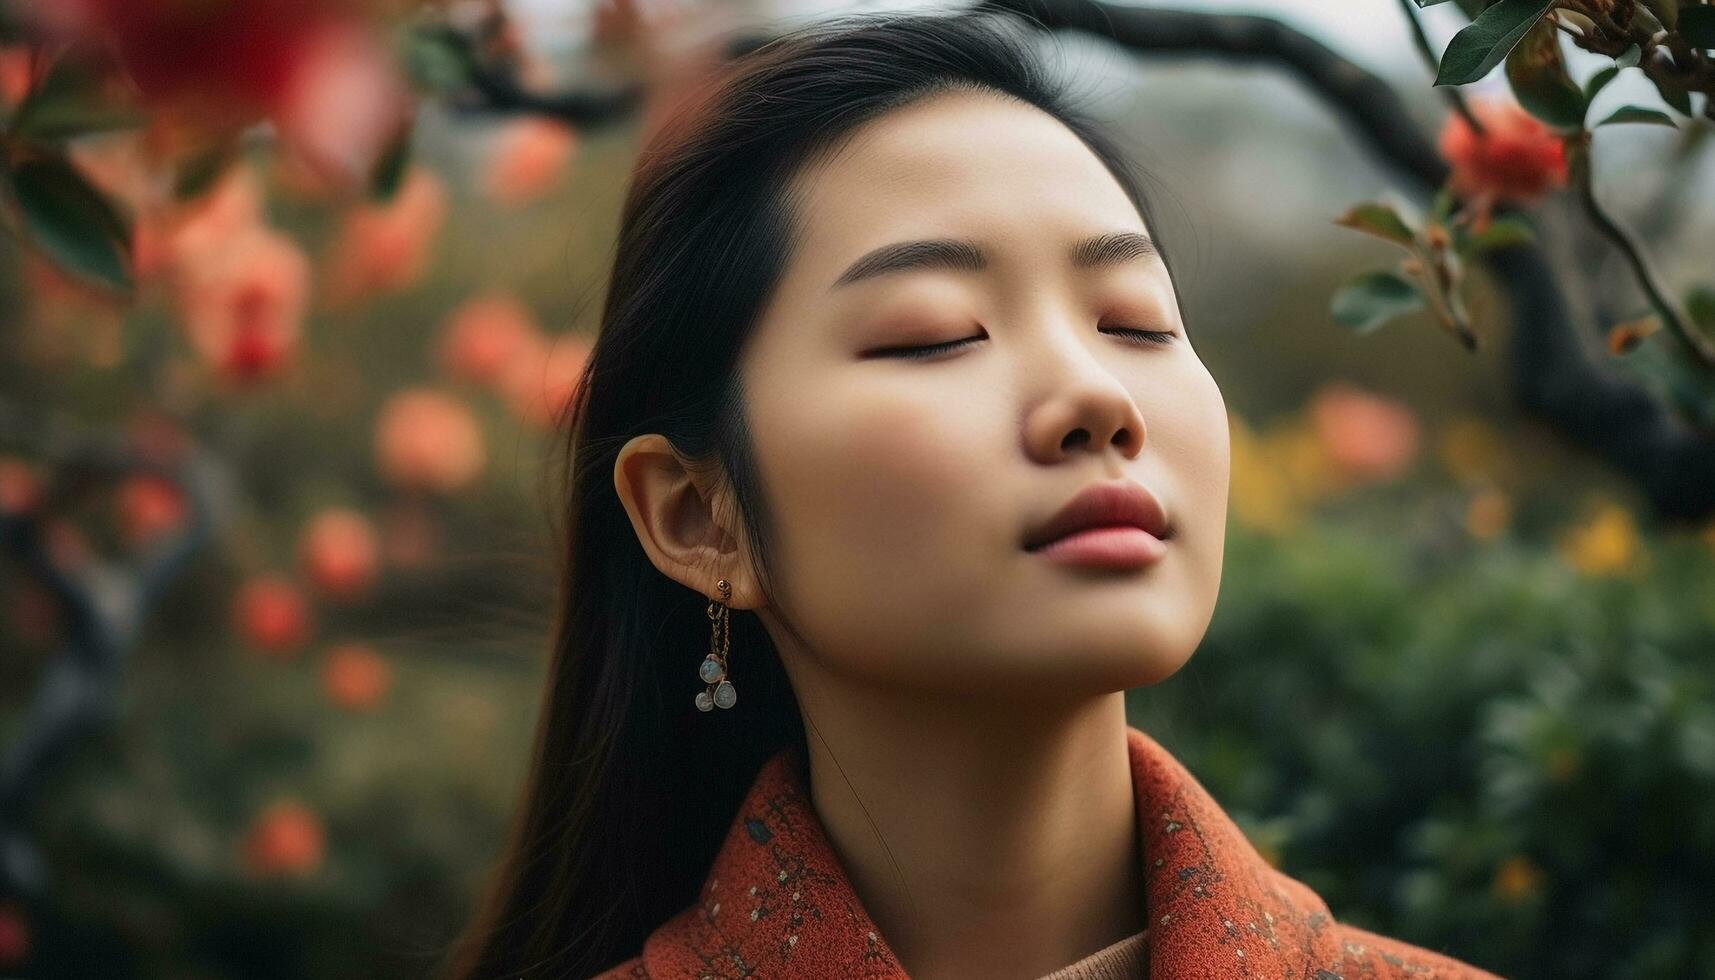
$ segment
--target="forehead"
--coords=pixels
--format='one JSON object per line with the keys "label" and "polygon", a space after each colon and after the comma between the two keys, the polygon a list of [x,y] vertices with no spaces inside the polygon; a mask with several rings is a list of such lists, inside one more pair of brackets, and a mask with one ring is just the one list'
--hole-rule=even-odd
{"label": "forehead", "polygon": [[1061,245],[1094,232],[1121,229],[1148,231],[1126,192],[1094,153],[1054,116],[990,92],[942,93],[890,112],[858,128],[829,155],[805,168],[794,183],[800,211],[799,238],[790,272],[826,287],[848,262],[870,248],[902,239],[947,235],[981,240],[1003,258],[1042,261],[1050,244],[1058,261]]}

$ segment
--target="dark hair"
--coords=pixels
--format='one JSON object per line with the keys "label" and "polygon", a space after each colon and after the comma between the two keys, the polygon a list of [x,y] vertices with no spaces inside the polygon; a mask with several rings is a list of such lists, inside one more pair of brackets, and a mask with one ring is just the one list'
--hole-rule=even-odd
{"label": "dark hair", "polygon": [[639,155],[625,202],[600,330],[564,423],[569,430],[559,604],[532,759],[511,836],[482,907],[452,953],[453,978],[588,977],[636,955],[649,931],[692,903],[760,764],[784,746],[804,747],[804,722],[771,639],[755,614],[736,609],[731,618],[731,657],[744,696],[738,710],[702,713],[692,704],[710,631],[705,599],[660,573],[647,558],[613,486],[616,453],[633,435],[660,432],[687,463],[721,472],[754,551],[759,584],[769,596],[773,534],[767,497],[754,463],[738,366],[739,352],[787,263],[802,216],[790,196],[792,177],[858,127],[892,109],[947,90],[989,91],[1051,113],[1084,141],[1112,172],[1155,234],[1137,178],[1119,148],[1068,102],[1009,17],[893,13],[852,15],[796,29],[732,61],[703,93],[656,130]]}

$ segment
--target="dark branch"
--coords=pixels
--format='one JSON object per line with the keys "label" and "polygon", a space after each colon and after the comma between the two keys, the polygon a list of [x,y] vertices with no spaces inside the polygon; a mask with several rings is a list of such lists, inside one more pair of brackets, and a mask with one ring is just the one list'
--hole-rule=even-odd
{"label": "dark branch", "polygon": [[[34,894],[43,884],[41,863],[25,833],[29,808],[46,772],[86,733],[107,723],[115,703],[122,668],[141,634],[141,623],[195,553],[220,534],[235,498],[226,466],[206,450],[196,449],[174,465],[141,456],[109,435],[70,433],[63,427],[30,424],[16,408],[0,402],[0,431],[48,433],[37,454],[53,464],[57,480],[41,500],[23,512],[0,512],[0,545],[53,596],[66,624],[65,646],[46,666],[18,735],[0,760],[0,889]],[[176,482],[189,500],[187,525],[127,561],[93,559],[72,569],[61,565],[44,542],[47,521],[84,492],[136,472],[151,472]]]}
{"label": "dark branch", "polygon": [[[1698,432],[1646,390],[1611,365],[1597,362],[1580,338],[1585,333],[1565,301],[1552,265],[1537,246],[1486,251],[1481,260],[1512,300],[1512,372],[1515,402],[1524,412],[1539,417],[1574,444],[1621,470],[1639,485],[1661,518],[1699,522],[1715,514],[1715,434]],[[1079,29],[1097,33],[1135,51],[1214,54],[1275,63],[1293,72],[1349,125],[1381,162],[1412,179],[1426,194],[1443,185],[1448,170],[1385,81],[1289,26],[1263,17],[1121,7],[1084,0],[985,0],[979,7],[1022,14],[1050,29]]]}
{"label": "dark branch", "polygon": [[[1612,364],[1600,363],[1580,337],[1596,326],[1581,326],[1566,302],[1552,267],[1537,245],[1487,251],[1480,259],[1511,298],[1514,395],[1520,409],[1543,420],[1566,439],[1623,471],[1642,488],[1663,519],[1704,520],[1715,514],[1715,434],[1700,433]],[[1403,101],[1387,82],[1301,31],[1269,17],[1121,6],[1087,0],[980,0],[972,10],[1022,17],[1048,31],[1077,30],[1103,37],[1134,52],[1202,58],[1220,56],[1236,61],[1275,65],[1293,74],[1347,124],[1378,161],[1415,185],[1425,198],[1443,185],[1449,172],[1427,135],[1415,127]],[[610,121],[621,103],[584,94],[549,97],[528,95],[491,67],[478,72],[480,89],[494,110],[539,111],[579,124]],[[727,48],[736,57],[768,41],[764,35],[736,36]]]}

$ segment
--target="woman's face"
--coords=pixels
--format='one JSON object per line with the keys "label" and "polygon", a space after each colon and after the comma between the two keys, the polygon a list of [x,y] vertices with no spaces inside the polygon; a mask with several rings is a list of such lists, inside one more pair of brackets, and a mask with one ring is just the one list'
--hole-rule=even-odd
{"label": "woman's face", "polygon": [[[1155,254],[1129,252],[1101,265],[1074,265],[1068,251],[1091,235],[1150,232],[1117,181],[1085,145],[1050,115],[985,93],[944,94],[885,115],[864,126],[841,152],[802,173],[800,242],[741,359],[757,461],[780,536],[778,591],[757,608],[798,684],[805,669],[885,688],[1015,698],[1088,696],[1158,682],[1180,667],[1201,640],[1215,605],[1222,563],[1230,462],[1228,422],[1220,390],[1191,345],[1167,269]],[[1140,482],[1163,503],[1173,529],[1162,559],[1141,566],[1108,568],[1062,564],[1023,548],[1023,538],[1087,485],[1116,480]],[[986,257],[982,267],[895,269],[841,283],[847,269],[874,249],[903,241],[968,240]],[[873,351],[967,340],[973,342],[917,360]],[[1119,327],[1176,334],[1160,346],[1110,332]],[[775,606],[801,631],[811,648],[790,646]]]}

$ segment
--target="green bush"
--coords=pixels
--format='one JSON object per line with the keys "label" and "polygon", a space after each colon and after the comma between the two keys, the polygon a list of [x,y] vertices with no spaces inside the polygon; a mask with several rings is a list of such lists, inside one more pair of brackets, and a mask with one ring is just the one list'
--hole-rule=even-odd
{"label": "green bush", "polygon": [[1636,576],[1592,577],[1575,572],[1553,549],[1514,541],[1449,548],[1324,519],[1288,538],[1230,537],[1222,597],[1205,643],[1181,672],[1153,690],[1131,692],[1132,723],[1156,734],[1207,786],[1282,869],[1317,889],[1339,919],[1451,954],[1509,977],[1715,977],[1715,920],[1707,905],[1715,878],[1715,559],[1707,543],[1681,535],[1646,540],[1648,562]]}

